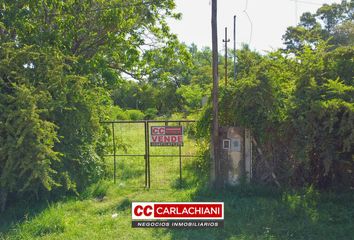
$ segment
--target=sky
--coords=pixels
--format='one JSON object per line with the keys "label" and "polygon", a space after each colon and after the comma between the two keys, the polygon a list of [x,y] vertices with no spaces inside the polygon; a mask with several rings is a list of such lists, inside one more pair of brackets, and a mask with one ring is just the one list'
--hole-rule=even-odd
{"label": "sky", "polygon": [[[225,35],[225,27],[228,27],[228,39],[230,39],[228,47],[233,48],[233,16],[236,15],[236,47],[240,48],[241,44],[245,43],[249,44],[251,49],[261,52],[267,52],[282,47],[282,38],[288,26],[295,26],[299,21],[301,14],[305,12],[309,12],[313,13],[323,4],[340,3],[342,0],[218,0],[218,33],[219,51],[225,48],[222,41]],[[169,24],[173,33],[177,33],[179,40],[188,44],[195,43],[199,48],[207,46],[211,47],[211,0],[175,0],[177,6],[176,11],[182,13],[182,20],[169,20]]]}

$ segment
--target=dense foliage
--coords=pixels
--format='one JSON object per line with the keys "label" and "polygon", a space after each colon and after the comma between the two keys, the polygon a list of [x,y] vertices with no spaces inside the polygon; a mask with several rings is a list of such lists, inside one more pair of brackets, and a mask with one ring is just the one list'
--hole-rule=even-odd
{"label": "dense foliage", "polygon": [[[284,37],[286,49],[270,53],[262,56],[251,52],[246,49],[239,51],[239,73],[237,81],[222,90],[220,117],[223,125],[240,125],[252,129],[255,138],[254,142],[258,157],[255,161],[254,175],[258,181],[271,181],[277,184],[296,185],[313,184],[318,187],[341,186],[354,186],[354,81],[353,76],[354,62],[354,46],[352,42],[352,36],[347,34],[353,32],[353,17],[354,3],[343,1],[342,4],[325,5],[318,10],[316,14],[305,13],[301,18],[300,26],[290,27]],[[347,32],[339,32],[334,29],[343,29]],[[247,68],[241,67],[246,63]]]}
{"label": "dense foliage", "polygon": [[[321,43],[314,49],[306,47],[294,57],[278,52],[263,56],[261,62],[252,66],[246,77],[241,78],[224,90],[221,102],[221,115],[222,123],[226,125],[241,125],[252,129],[260,155],[255,164],[255,176],[259,176],[259,180],[275,180],[287,184],[303,185],[307,183],[314,184],[319,187],[326,187],[332,184],[353,184],[354,130],[354,85],[351,71],[354,67],[353,60],[354,46],[339,47],[331,51],[326,44]],[[340,62],[352,66],[342,73],[342,65],[337,63],[340,54]]]}
{"label": "dense foliage", "polygon": [[[88,184],[102,177],[105,170],[102,157],[109,131],[101,126],[99,122],[105,119],[150,119],[160,115],[170,115],[176,112],[195,116],[200,113],[203,117],[199,124],[198,136],[209,135],[210,119],[210,104],[208,100],[211,88],[211,48],[198,49],[195,45],[187,46],[178,42],[177,37],[170,32],[166,19],[181,17],[173,11],[175,5],[173,0],[111,0],[90,0],[68,1],[52,0],[18,1],[4,0],[0,6],[0,211],[4,209],[8,199],[14,200],[25,197],[46,197],[53,193],[78,192]],[[283,38],[285,48],[262,55],[251,50],[246,44],[237,53],[237,80],[233,81],[233,71],[229,71],[229,85],[224,87],[224,58],[220,57],[219,66],[221,89],[220,106],[220,123],[225,126],[243,126],[252,129],[257,157],[254,162],[255,180],[287,185],[314,184],[319,187],[325,187],[335,184],[354,185],[354,90],[353,1],[342,1],[341,4],[323,5],[315,14],[303,13],[298,26],[288,28]],[[229,54],[228,66],[231,70],[233,53]]]}
{"label": "dense foliage", "polygon": [[36,46],[25,46],[19,49],[11,44],[1,44],[1,70],[2,78],[0,82],[1,112],[0,122],[1,166],[1,185],[2,194],[7,194],[5,192],[22,194],[31,192],[38,196],[40,192],[61,186],[66,190],[74,190],[99,176],[102,171],[100,162],[96,154],[100,132],[98,115],[101,109],[94,107],[100,104],[99,98],[88,88],[88,79],[81,76],[65,74],[66,68],[64,62],[71,59],[65,59],[59,52],[48,50],[44,51]]}
{"label": "dense foliage", "polygon": [[[158,51],[160,57],[173,56],[179,45],[175,36],[171,34],[166,23],[168,17],[179,18],[173,11],[175,5],[173,0],[151,1],[134,0],[129,2],[120,0],[108,1],[91,1],[87,0],[73,1],[48,0],[40,1],[9,1],[5,0],[0,3],[0,178],[0,210],[3,210],[8,199],[13,200],[34,196],[38,198],[46,196],[50,193],[78,192],[89,183],[95,181],[103,175],[104,167],[102,156],[107,133],[98,122],[113,115],[110,107],[112,103],[110,96],[111,91],[124,84],[126,76],[142,77],[147,76],[152,77],[152,72],[165,60],[154,59]],[[141,118],[146,115],[138,111],[127,111],[129,118]],[[153,108],[147,113],[156,114]],[[179,56],[170,58],[179,61]]]}

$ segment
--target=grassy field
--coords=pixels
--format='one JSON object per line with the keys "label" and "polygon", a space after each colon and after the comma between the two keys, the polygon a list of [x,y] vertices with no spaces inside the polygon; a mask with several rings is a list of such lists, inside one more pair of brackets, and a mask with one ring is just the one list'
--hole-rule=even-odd
{"label": "grassy field", "polygon": [[[247,186],[229,189],[217,194],[196,187],[183,189],[150,190],[121,188],[111,182],[103,182],[91,187],[85,199],[70,198],[59,202],[23,208],[13,208],[6,212],[0,219],[0,239],[231,239],[349,239],[354,239],[354,199],[352,193],[331,194],[327,193],[320,194],[310,189],[295,193]],[[221,229],[182,230],[174,229],[131,229],[131,211],[130,207],[132,201],[225,201],[225,226]],[[106,194],[102,200],[95,197],[102,195]],[[112,214],[117,214],[117,218],[112,218]]]}
{"label": "grassy field", "polygon": [[[150,147],[150,181],[151,188],[157,189],[167,189],[179,183],[180,179],[180,174],[179,167],[180,161],[179,157],[170,157],[165,155],[180,155],[179,154],[179,147]],[[145,155],[144,127],[144,123],[121,123],[119,124],[115,124],[115,136],[118,147],[116,154],[119,155]],[[127,186],[135,188],[140,188],[145,186],[145,161],[144,156],[119,156],[116,158],[117,164],[117,173],[116,175],[120,186]],[[184,136],[184,146],[180,149],[182,155],[198,155],[197,148],[195,141],[186,134]],[[184,174],[188,174],[188,168],[191,167],[193,158],[182,158],[182,179]],[[107,165],[111,173],[113,173],[113,157],[109,157],[107,160]],[[162,126],[165,124],[163,123],[150,123],[150,126]],[[188,124],[183,123],[184,128],[188,130]],[[169,123],[169,126],[179,125],[175,123]],[[108,151],[112,154],[113,150],[111,146]],[[163,157],[158,155],[164,155]]]}
{"label": "grassy field", "polygon": [[[87,189],[80,197],[69,197],[55,202],[45,203],[20,203],[12,207],[0,216],[0,239],[129,239],[226,239],[230,240],[245,239],[354,239],[354,192],[340,193],[320,193],[310,188],[302,190],[290,191],[254,186],[240,186],[223,190],[217,193],[210,191],[195,178],[199,169],[193,168],[193,159],[183,160],[183,172],[186,183],[182,189],[175,183],[179,180],[178,158],[161,158],[152,159],[152,182],[150,190],[144,190],[144,158],[118,158],[118,177],[116,185],[111,179],[103,180]],[[131,229],[131,204],[136,201],[225,201],[225,227],[220,229],[183,229]],[[127,125],[122,129],[116,131],[117,138],[126,145],[127,153],[134,154],[139,154],[144,151],[143,146],[140,142],[140,126]],[[196,150],[192,139],[186,139],[187,143],[183,153],[192,153]],[[155,153],[167,153],[178,149],[154,148]],[[107,158],[107,164],[112,170],[112,158]],[[129,131],[136,133],[127,135]]]}

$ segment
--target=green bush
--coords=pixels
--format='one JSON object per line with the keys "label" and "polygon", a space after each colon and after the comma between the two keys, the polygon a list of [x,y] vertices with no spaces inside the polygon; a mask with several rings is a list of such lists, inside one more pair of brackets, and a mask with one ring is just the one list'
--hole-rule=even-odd
{"label": "green bush", "polygon": [[[255,152],[258,159],[255,163],[253,176],[255,180],[264,181],[269,175],[268,181],[277,181],[275,176],[281,180],[281,184],[301,186],[313,185],[318,188],[327,188],[333,186],[352,186],[353,182],[347,172],[352,173],[354,166],[353,160],[354,152],[354,106],[353,99],[354,87],[351,78],[341,72],[337,57],[339,51],[342,55],[341,61],[352,65],[353,47],[341,47],[333,50],[322,41],[313,49],[307,46],[293,58],[289,58],[279,52],[275,52],[263,57],[261,61],[254,65],[250,65],[247,74],[243,72],[243,77],[232,83],[226,88],[221,88],[220,115],[220,125],[225,126],[234,126],[241,125],[252,130],[257,146],[261,151]],[[198,123],[198,127],[209,126],[210,115],[205,111],[204,118]]]}
{"label": "green bush", "polygon": [[129,110],[127,110],[125,111],[127,115],[128,115],[130,120],[143,120],[145,116],[143,112],[139,110],[133,109]]}
{"label": "green bush", "polygon": [[122,109],[118,106],[114,106],[110,107],[111,109],[111,113],[112,119],[121,120],[128,120],[129,118],[129,117],[125,110]]}
{"label": "green bush", "polygon": [[[4,210],[9,194],[15,198],[34,197],[38,199],[53,190],[59,194],[70,190],[75,192],[82,189],[88,184],[97,180],[103,175],[103,164],[100,150],[104,142],[103,135],[104,130],[99,122],[104,113],[100,107],[100,97],[104,95],[100,88],[90,85],[88,78],[76,75],[69,75],[64,62],[71,61],[56,50],[42,50],[35,46],[16,47],[12,44],[3,43],[0,47],[0,76],[0,123],[0,211]],[[29,68],[22,67],[29,62],[38,67]]]}
{"label": "green bush", "polygon": [[156,117],[158,112],[156,108],[147,108],[149,109],[145,110],[145,119],[150,119],[150,120],[155,118]]}

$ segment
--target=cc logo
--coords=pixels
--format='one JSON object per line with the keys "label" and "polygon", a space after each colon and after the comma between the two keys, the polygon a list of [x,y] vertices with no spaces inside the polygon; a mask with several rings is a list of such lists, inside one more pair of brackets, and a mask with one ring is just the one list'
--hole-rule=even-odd
{"label": "cc logo", "polygon": [[151,216],[153,212],[153,207],[150,205],[143,206],[141,205],[137,205],[137,207],[136,205],[134,209],[133,212],[134,210],[134,215],[138,217],[143,216]]}

